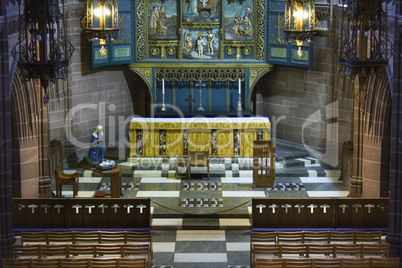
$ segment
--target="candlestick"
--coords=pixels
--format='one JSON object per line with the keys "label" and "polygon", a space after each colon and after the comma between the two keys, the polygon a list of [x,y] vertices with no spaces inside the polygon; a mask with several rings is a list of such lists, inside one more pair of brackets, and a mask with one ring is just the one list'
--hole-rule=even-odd
{"label": "candlestick", "polygon": [[164,82],[164,78],[162,78],[162,106],[161,110],[164,111],[166,111],[165,102],[165,91]]}
{"label": "candlestick", "polygon": [[237,109],[238,111],[242,111],[241,98],[241,80],[239,77],[239,84],[238,93],[239,97],[238,98],[238,105]]}

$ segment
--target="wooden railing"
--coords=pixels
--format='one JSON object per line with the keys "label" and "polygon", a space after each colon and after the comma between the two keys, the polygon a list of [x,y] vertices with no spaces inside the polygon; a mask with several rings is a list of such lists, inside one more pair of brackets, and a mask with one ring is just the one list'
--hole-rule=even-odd
{"label": "wooden railing", "polygon": [[13,219],[15,231],[42,229],[60,229],[64,230],[75,229],[109,229],[118,228],[128,230],[150,230],[150,198],[144,198],[79,198],[67,199],[63,198],[39,199],[31,199],[13,198]]}
{"label": "wooden railing", "polygon": [[273,198],[254,198],[252,201],[252,230],[277,229],[306,229],[311,228],[316,229],[320,228],[327,229],[349,229],[353,230],[357,229],[388,230],[388,222],[389,198],[383,198],[370,199],[362,198]]}

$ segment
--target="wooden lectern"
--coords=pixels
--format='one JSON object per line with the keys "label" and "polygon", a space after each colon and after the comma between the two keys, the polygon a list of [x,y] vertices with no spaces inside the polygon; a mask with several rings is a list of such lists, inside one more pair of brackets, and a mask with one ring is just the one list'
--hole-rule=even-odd
{"label": "wooden lectern", "polygon": [[111,197],[114,198],[120,198],[120,197],[122,194],[122,176],[120,168],[114,168],[111,172]]}
{"label": "wooden lectern", "polygon": [[270,188],[274,187],[275,179],[275,142],[271,141],[253,141],[253,188]]}

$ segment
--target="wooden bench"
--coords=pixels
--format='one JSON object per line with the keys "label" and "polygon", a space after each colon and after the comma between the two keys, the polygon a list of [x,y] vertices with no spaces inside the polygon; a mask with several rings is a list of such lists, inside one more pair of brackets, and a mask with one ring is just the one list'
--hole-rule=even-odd
{"label": "wooden bench", "polygon": [[352,244],[361,243],[366,243],[381,244],[381,231],[372,231],[368,232],[364,231],[300,231],[288,232],[277,231],[273,232],[250,232],[250,240],[251,244],[254,243],[354,243]]}
{"label": "wooden bench", "polygon": [[252,265],[256,263],[256,259],[267,258],[321,258],[387,258],[389,255],[389,244],[301,244],[303,243],[295,244],[262,244],[254,243],[250,253],[252,259],[251,263]]}
{"label": "wooden bench", "polygon": [[381,268],[399,268],[399,258],[383,258],[379,259],[375,258],[359,259],[341,259],[337,258],[327,259],[291,259],[278,258],[274,259],[256,259],[255,263],[254,268],[280,268],[284,267],[301,268]]}
{"label": "wooden bench", "polygon": [[149,244],[54,244],[28,244],[26,245],[13,245],[12,254],[14,259],[38,259],[44,258],[48,259],[63,258],[103,258],[112,255],[112,257],[127,258],[146,258],[150,266],[152,263],[152,252]]}
{"label": "wooden bench", "polygon": [[69,244],[86,243],[100,244],[109,243],[135,244],[144,243],[151,243],[151,232],[147,231],[142,231],[138,232],[134,231],[68,231],[64,232],[52,231],[41,231],[37,232],[23,231],[21,233],[21,244],[54,244],[65,243]]}
{"label": "wooden bench", "polygon": [[2,263],[4,268],[44,268],[48,267],[71,268],[86,268],[91,267],[114,268],[146,268],[150,267],[148,262],[146,258],[134,258],[136,259],[128,258],[92,258],[74,259],[70,258],[48,259],[33,258],[27,259],[23,259],[3,258]]}

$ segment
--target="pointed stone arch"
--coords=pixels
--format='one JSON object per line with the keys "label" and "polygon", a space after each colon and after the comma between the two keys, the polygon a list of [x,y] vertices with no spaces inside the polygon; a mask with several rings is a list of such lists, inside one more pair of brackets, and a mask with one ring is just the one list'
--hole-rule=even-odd
{"label": "pointed stone arch", "polygon": [[51,197],[51,183],[49,178],[48,161],[48,119],[47,108],[42,99],[43,91],[38,80],[24,82],[21,80],[20,73],[17,68],[12,79],[10,102],[12,143],[13,196],[16,197],[32,198],[37,197]]}

